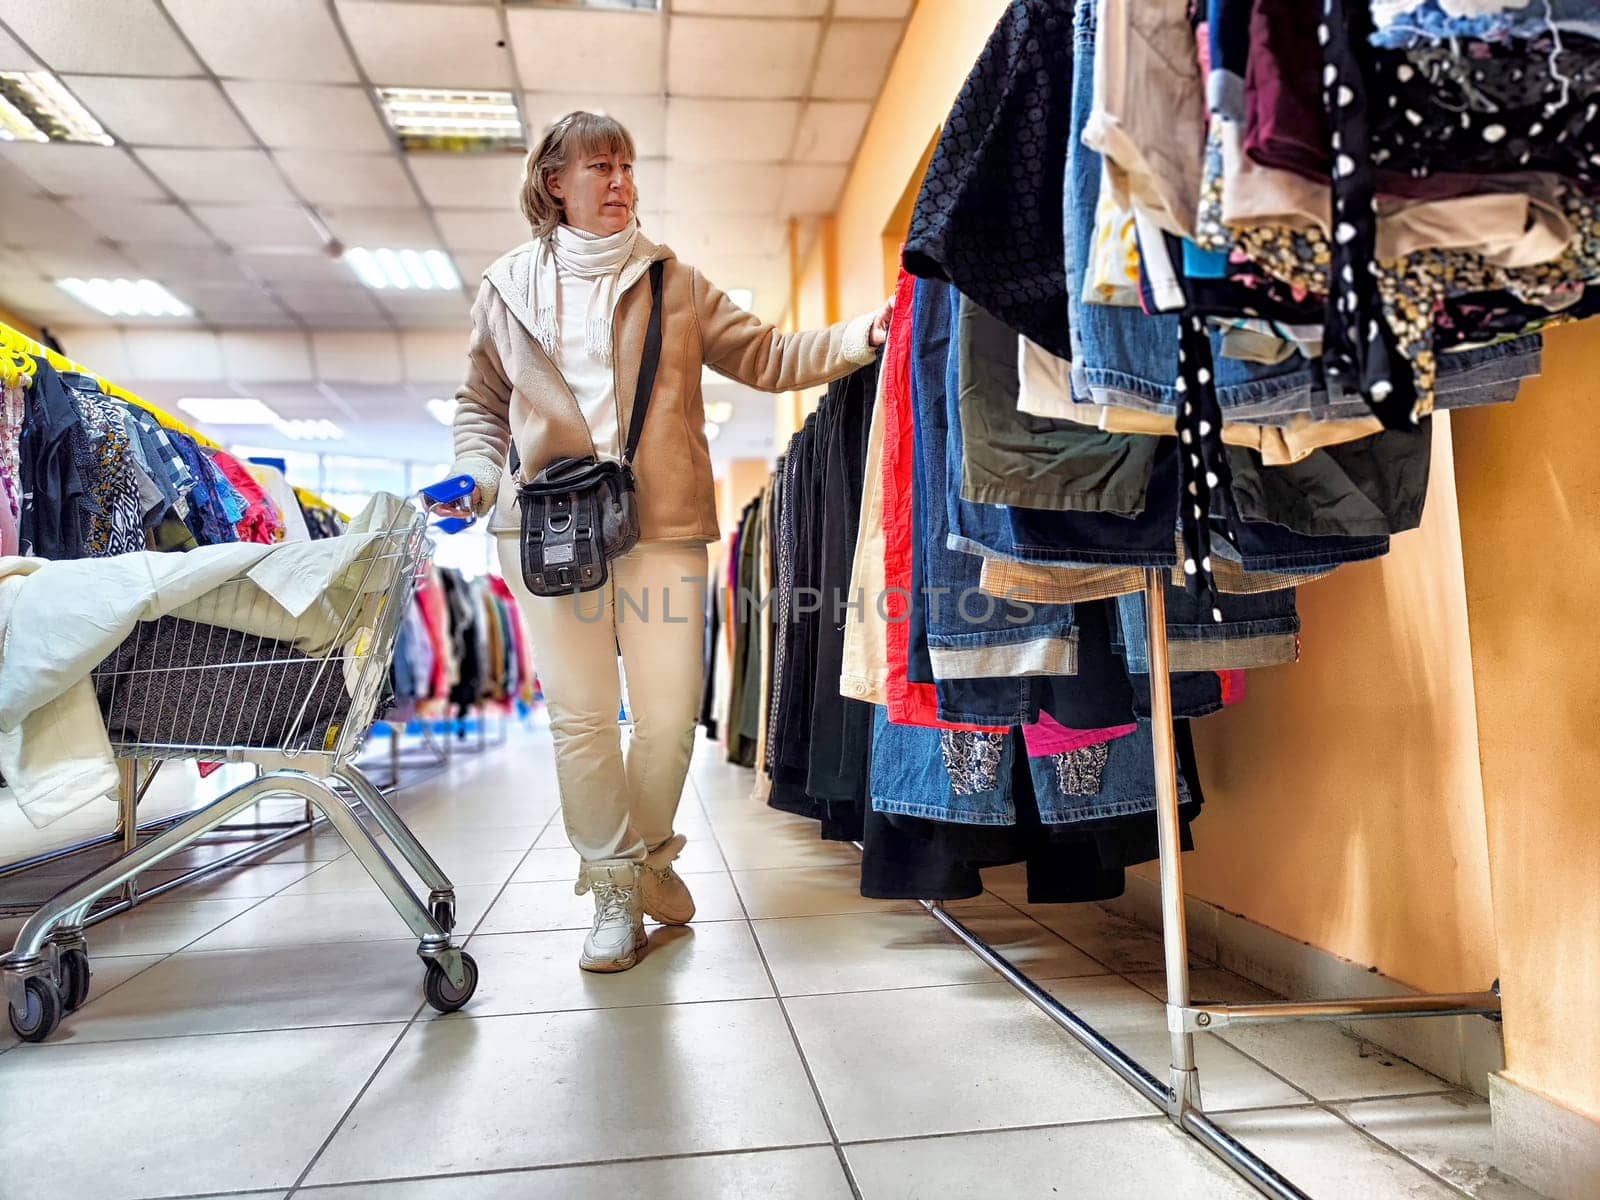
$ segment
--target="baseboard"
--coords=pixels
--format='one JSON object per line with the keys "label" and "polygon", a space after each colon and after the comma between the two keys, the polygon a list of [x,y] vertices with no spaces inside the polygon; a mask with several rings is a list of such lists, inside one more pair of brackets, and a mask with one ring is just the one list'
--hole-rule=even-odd
{"label": "baseboard", "polygon": [[1495,1144],[1495,1167],[1552,1200],[1591,1200],[1600,1195],[1600,1125],[1497,1072],[1490,1077],[1490,1096]]}
{"label": "baseboard", "polygon": [[[1190,951],[1280,996],[1293,999],[1358,998],[1414,994],[1416,990],[1357,963],[1272,930],[1193,896],[1185,898]],[[1340,1022],[1350,1032],[1448,1081],[1489,1097],[1489,1076],[1505,1066],[1500,1023],[1480,1016]],[[1124,896],[1104,906],[1151,928],[1161,928],[1160,889],[1156,882],[1130,872]]]}

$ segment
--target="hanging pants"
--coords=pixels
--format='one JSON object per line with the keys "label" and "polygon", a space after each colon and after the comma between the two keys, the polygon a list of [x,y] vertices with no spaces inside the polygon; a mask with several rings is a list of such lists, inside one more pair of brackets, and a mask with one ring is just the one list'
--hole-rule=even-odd
{"label": "hanging pants", "polygon": [[[624,861],[661,865],[676,858],[685,841],[672,830],[692,751],[703,682],[703,639],[707,578],[707,549],[701,542],[646,541],[610,564],[611,579],[606,588],[566,597],[534,597],[523,586],[517,537],[497,537],[502,571],[524,614],[549,715],[565,829],[586,870],[596,864]],[[622,688],[616,663],[620,647],[633,730],[624,756],[619,721]]]}

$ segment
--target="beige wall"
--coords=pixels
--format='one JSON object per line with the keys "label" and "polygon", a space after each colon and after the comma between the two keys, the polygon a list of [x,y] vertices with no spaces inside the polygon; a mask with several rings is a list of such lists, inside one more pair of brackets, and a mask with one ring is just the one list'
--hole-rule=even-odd
{"label": "beige wall", "polygon": [[1600,733],[1600,430],[1600,324],[1592,321],[1548,335],[1543,377],[1524,386],[1515,405],[1458,417],[1455,454],[1465,543],[1465,575],[1496,924],[1502,970],[1508,1076],[1594,1120],[1600,1120]]}
{"label": "beige wall", "polygon": [[1262,924],[1430,991],[1486,988],[1497,973],[1472,669],[1448,418],[1436,421],[1432,481],[1422,529],[1395,539],[1388,558],[1350,567],[1299,591],[1303,660],[1297,665],[1249,673],[1247,700],[1237,708],[1193,724],[1208,807],[1193,828],[1198,848],[1185,861],[1187,891]]}
{"label": "beige wall", "polygon": [[725,539],[737,529],[738,519],[746,503],[756,495],[766,483],[771,471],[771,466],[767,459],[730,459],[716,476],[715,485],[719,522]]}

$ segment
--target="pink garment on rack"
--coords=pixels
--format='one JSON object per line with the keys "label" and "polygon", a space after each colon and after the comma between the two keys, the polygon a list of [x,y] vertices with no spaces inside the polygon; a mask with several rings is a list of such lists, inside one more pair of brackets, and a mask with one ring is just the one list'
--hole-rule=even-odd
{"label": "pink garment on rack", "polygon": [[1046,757],[1075,751],[1109,742],[1133,734],[1137,729],[1136,723],[1095,729],[1076,729],[1063,726],[1046,712],[1040,711],[1038,722],[1022,726],[1028,757]]}
{"label": "pink garment on rack", "polygon": [[448,631],[447,604],[437,570],[430,567],[419,580],[416,599],[423,616],[434,658],[427,700],[441,703],[448,696],[451,680],[450,657],[451,643]]}
{"label": "pink garment on rack", "polygon": [[1232,706],[1243,702],[1246,694],[1246,670],[1226,670],[1217,672],[1221,685],[1221,699],[1224,706]]}

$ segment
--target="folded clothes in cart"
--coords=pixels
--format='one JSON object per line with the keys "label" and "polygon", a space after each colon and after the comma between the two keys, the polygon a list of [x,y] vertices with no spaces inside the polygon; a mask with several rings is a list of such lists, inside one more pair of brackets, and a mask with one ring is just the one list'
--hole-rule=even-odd
{"label": "folded clothes in cart", "polygon": [[[0,558],[0,769],[30,822],[41,827],[95,799],[114,794],[118,783],[111,746],[89,676],[140,623],[170,617],[272,639],[311,659],[367,637],[382,597],[372,565],[392,531],[410,520],[413,510],[399,497],[379,493],[341,537],[305,543],[218,545],[175,554],[153,552],[55,562],[22,558]],[[339,671],[329,675],[344,689]]]}

